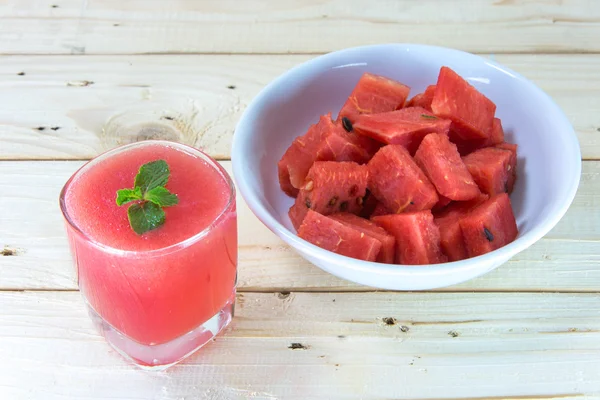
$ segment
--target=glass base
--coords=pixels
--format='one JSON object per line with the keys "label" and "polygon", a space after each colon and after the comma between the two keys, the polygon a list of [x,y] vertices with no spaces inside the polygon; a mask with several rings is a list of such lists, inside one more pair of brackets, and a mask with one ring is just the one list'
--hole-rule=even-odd
{"label": "glass base", "polygon": [[148,345],[142,344],[126,336],[107,322],[86,302],[88,311],[95,326],[103,335],[109,344],[121,355],[143,369],[147,370],[162,371],[176,364],[191,355],[211,340],[230,323],[233,317],[235,304],[235,290],[223,308],[207,321],[191,331],[168,342],[155,345]]}

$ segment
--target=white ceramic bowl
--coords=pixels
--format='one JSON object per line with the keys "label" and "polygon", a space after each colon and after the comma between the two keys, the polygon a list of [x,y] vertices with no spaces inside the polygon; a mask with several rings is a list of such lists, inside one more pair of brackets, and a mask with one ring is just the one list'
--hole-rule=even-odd
{"label": "white ceramic bowl", "polygon": [[[491,271],[530,246],[551,230],[566,212],[576,194],[581,172],[581,156],[578,140],[569,122],[557,105],[540,89],[517,73],[484,58],[452,49],[410,44],[386,44],[346,49],[320,56],[291,69],[268,85],[246,109],[235,130],[232,153],[234,177],[238,188],[250,208],[263,223],[310,262],[339,277],[372,287],[396,290],[419,290],[437,288],[459,283]],[[426,86],[436,82],[439,70],[442,65],[449,66],[497,104],[497,116],[502,119],[507,141],[518,144],[518,179],[511,198],[520,234],[516,240],[503,248],[481,256],[461,261],[435,265],[418,266],[390,265],[357,260],[326,251],[297,237],[287,213],[294,200],[282,193],[278,182],[277,163],[294,138],[305,133],[310,124],[315,123],[321,114],[332,112],[335,117],[361,75],[366,71],[395,79],[411,87],[411,96],[424,90]]]}

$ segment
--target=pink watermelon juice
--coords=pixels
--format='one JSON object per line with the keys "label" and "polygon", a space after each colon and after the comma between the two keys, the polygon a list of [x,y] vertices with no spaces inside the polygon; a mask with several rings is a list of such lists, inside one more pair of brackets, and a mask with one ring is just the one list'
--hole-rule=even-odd
{"label": "pink watermelon juice", "polygon": [[[104,154],[82,167],[66,184],[61,194],[61,207],[67,223],[67,230],[77,270],[79,286],[91,309],[92,315],[100,319],[101,329],[113,346],[139,364],[153,366],[172,364],[202,346],[230,322],[235,292],[237,253],[237,229],[234,187],[229,176],[216,162],[197,150],[175,143],[159,141],[148,141],[122,147]],[[127,206],[118,206],[115,201],[117,190],[132,187],[140,166],[158,159],[165,160],[171,171],[165,187],[179,198],[178,204],[164,208],[164,224],[143,234],[135,233],[129,223]]]}

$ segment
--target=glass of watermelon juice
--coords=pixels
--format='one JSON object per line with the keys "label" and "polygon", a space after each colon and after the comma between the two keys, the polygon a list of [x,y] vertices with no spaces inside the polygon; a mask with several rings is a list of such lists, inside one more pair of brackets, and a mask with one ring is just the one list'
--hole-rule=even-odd
{"label": "glass of watermelon juice", "polygon": [[[237,222],[234,186],[227,172],[215,161],[200,151],[184,145],[165,141],[146,141],[120,147],[103,154],[86,164],[71,177],[60,194],[60,203],[75,264],[78,284],[93,321],[109,343],[121,354],[143,368],[164,369],[187,357],[209,341],[231,321],[234,307],[237,259]],[[129,188],[134,200],[124,205],[116,205],[117,190]],[[134,231],[157,221],[154,211],[161,215],[157,208],[163,211],[162,224],[141,234]],[[159,182],[163,188],[151,190]],[[178,200],[169,204],[175,194]],[[134,199],[143,193],[143,199]],[[142,165],[152,166],[141,170]]]}

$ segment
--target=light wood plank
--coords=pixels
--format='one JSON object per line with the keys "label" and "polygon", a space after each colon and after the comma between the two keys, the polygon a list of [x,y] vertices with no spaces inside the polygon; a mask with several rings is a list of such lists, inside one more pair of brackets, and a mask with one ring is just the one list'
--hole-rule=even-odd
{"label": "light wood plank", "polygon": [[[231,140],[236,122],[252,99],[266,84],[289,68],[306,60],[312,56],[203,56],[112,56],[76,57],[56,56],[5,57],[0,65],[0,103],[4,105],[0,111],[0,159],[87,159],[117,145],[149,137],[173,139],[200,147],[219,159],[230,158]],[[600,159],[600,113],[600,100],[597,94],[600,89],[600,55],[498,55],[495,59],[530,78],[556,100],[573,124],[578,134],[584,159]],[[138,128],[141,122],[151,127],[141,132]]]}
{"label": "light wood plank", "polygon": [[[0,257],[0,289],[76,289],[69,252],[58,203],[60,188],[83,162],[39,162],[0,162],[0,211],[0,245],[15,250],[16,255]],[[580,189],[573,205],[561,222],[542,240],[493,272],[477,279],[445,290],[478,291],[513,291],[517,290],[546,291],[600,291],[600,234],[597,228],[600,224],[600,200],[596,194],[600,187],[600,162],[585,162]],[[242,198],[238,195],[240,248],[239,259],[239,290],[263,291],[280,290],[372,290],[366,287],[344,281],[326,273],[304,260],[259,222],[247,207]],[[231,163],[227,161],[221,163],[230,171]]]}
{"label": "light wood plank", "polygon": [[[600,392],[600,298],[594,294],[463,294],[389,293],[339,294],[292,293],[288,296],[251,293],[240,294],[232,328],[182,364],[162,373],[146,373],[126,364],[93,329],[78,292],[15,293],[3,292],[0,298],[0,393],[10,394],[12,400],[39,397],[46,399],[178,399],[185,398],[236,399],[241,398],[284,399],[420,399],[545,396],[562,395],[574,397]],[[290,349],[291,343],[300,343],[305,349]]]}
{"label": "light wood plank", "polygon": [[5,105],[0,112],[0,159],[87,159],[115,146],[147,138],[159,138],[175,140],[202,148],[217,158],[229,158],[233,129],[243,110],[252,98],[268,81],[307,57],[236,56],[41,57],[6,57],[0,68],[1,102]]}
{"label": "light wood plank", "polygon": [[589,0],[487,0],[427,1],[391,0],[368,2],[357,0],[286,0],[274,1],[262,0],[226,1],[208,0],[148,1],[64,0],[53,2],[12,0],[3,2],[0,11],[3,22],[0,28],[0,54],[107,54],[172,53],[306,53],[325,52],[351,46],[399,41],[440,45],[478,52],[596,52],[600,50],[600,8],[597,2]]}

